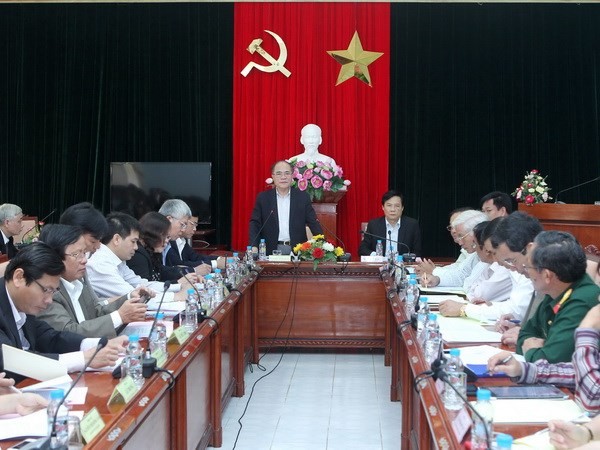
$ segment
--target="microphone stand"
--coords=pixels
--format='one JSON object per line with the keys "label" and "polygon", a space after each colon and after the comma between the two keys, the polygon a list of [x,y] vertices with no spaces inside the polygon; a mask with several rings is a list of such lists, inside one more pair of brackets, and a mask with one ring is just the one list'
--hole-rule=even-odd
{"label": "microphone stand", "polygon": [[102,337],[99,341],[95,350],[90,359],[84,366],[78,375],[69,387],[69,388],[59,403],[53,417],[52,424],[52,429],[50,437],[50,448],[57,449],[66,450],[67,446],[60,444],[56,442],[57,437],[56,430],[56,425],[58,414],[60,410],[66,399],[72,390],[79,381],[98,353],[99,351],[107,345],[108,341],[107,337]]}
{"label": "microphone stand", "polygon": [[166,294],[172,282],[168,280],[164,282],[163,288],[163,292],[157,309],[155,312],[154,319],[151,326],[148,337],[148,348],[145,353],[142,363],[142,371],[144,378],[150,378],[157,370],[157,360],[150,355],[149,344],[152,337],[153,332],[157,322],[158,315],[161,309]]}
{"label": "microphone stand", "polygon": [[360,230],[360,233],[364,235],[370,236],[381,240],[389,241],[396,244],[397,246],[400,245],[404,246],[408,251],[409,252],[403,255],[407,257],[407,261],[409,259],[413,260],[416,258],[416,254],[412,253],[410,247],[406,244],[400,241],[394,240],[390,239],[392,238],[387,238],[383,236],[376,235],[366,231]]}
{"label": "microphone stand", "polygon": [[571,190],[596,181],[600,180],[600,176],[595,178],[563,190],[559,191],[556,195],[555,199],[555,203],[559,203],[558,198],[560,194]]}

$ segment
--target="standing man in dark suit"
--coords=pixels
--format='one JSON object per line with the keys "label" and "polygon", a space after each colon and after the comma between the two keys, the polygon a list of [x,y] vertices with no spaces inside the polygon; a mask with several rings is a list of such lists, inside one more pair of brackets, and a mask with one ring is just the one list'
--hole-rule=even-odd
{"label": "standing man in dark suit", "polygon": [[[4,278],[0,278],[0,343],[41,354],[57,360],[70,371],[81,370],[95,352],[99,339],[90,339],[78,334],[65,331],[56,331],[50,325],[35,316],[42,311],[52,302],[52,296],[59,291],[60,275],[64,270],[64,265],[59,255],[43,242],[35,242],[19,252],[8,264]],[[90,365],[96,368],[112,365],[117,361],[119,350],[123,351],[128,337],[118,337],[111,340],[96,356]],[[7,373],[8,376],[18,381],[24,378],[15,374]],[[4,370],[4,362],[2,358],[0,371]]]}
{"label": "standing man in dark suit", "polygon": [[261,238],[265,238],[267,249],[267,255],[271,254],[273,250],[280,249],[283,254],[289,254],[294,246],[307,240],[306,225],[310,228],[313,234],[322,234],[322,229],[307,193],[296,188],[292,188],[292,166],[287,161],[281,160],[274,164],[271,171],[275,188],[260,193],[257,197],[250,221],[249,230],[249,244],[256,248]]}
{"label": "standing man in dark suit", "polygon": [[413,218],[402,216],[405,204],[403,195],[395,190],[390,190],[383,195],[381,203],[384,216],[371,220],[368,224],[366,232],[359,248],[359,255],[364,256],[370,255],[375,251],[378,238],[373,236],[380,236],[383,244],[384,255],[388,254],[388,250],[396,252],[400,254],[407,253],[413,253],[420,257],[421,253],[421,236],[418,222]]}
{"label": "standing man in dark suit", "polygon": [[13,237],[19,235],[23,228],[22,220],[23,216],[22,210],[19,206],[12,204],[6,203],[1,205],[0,206],[0,231],[2,235],[0,241],[0,252],[7,255],[9,260],[10,259],[17,254],[17,250],[13,242]]}

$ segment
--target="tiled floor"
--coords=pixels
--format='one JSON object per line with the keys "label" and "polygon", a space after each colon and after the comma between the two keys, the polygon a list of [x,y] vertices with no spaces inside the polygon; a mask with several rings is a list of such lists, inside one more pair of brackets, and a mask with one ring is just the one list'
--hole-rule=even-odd
{"label": "tiled floor", "polygon": [[[383,354],[285,353],[277,368],[270,375],[264,376],[274,368],[281,357],[281,353],[270,353],[260,361],[267,371],[246,371],[246,393],[244,397],[231,399],[223,419],[223,450],[347,450],[351,449],[370,450],[400,449],[401,403],[389,401],[390,381],[390,368],[383,365]],[[242,428],[234,448],[240,426],[238,422],[248,402],[248,409],[241,420]],[[254,382],[262,377],[255,387],[249,404],[248,400]]]}

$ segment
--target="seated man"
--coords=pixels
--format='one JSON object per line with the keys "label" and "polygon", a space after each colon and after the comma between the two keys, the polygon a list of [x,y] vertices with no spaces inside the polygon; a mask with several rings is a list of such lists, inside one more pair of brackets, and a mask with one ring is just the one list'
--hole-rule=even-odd
{"label": "seated man", "polygon": [[[90,283],[97,295],[107,297],[115,295],[122,296],[141,286],[145,286],[157,293],[162,293],[164,289],[164,283],[156,281],[150,281],[138,276],[127,266],[126,261],[132,258],[137,248],[140,228],[139,223],[135,218],[123,213],[112,213],[107,216],[108,228],[108,233],[103,239],[100,248],[88,259],[87,270]],[[184,301],[186,293],[179,284],[172,284],[165,296],[165,301]],[[193,282],[197,279],[194,274],[187,277]],[[182,277],[181,282],[188,283]]]}
{"label": "seated man", "polygon": [[[575,331],[575,349],[570,362],[550,363],[544,359],[539,359],[534,362],[520,362],[513,358],[509,359],[505,364],[500,363],[511,354],[507,352],[502,352],[492,357],[488,362],[488,367],[491,372],[503,372],[514,378],[516,382],[531,384],[540,382],[554,384],[574,389],[576,398],[584,409],[596,414],[600,411],[600,305],[596,305],[588,311],[584,318]],[[594,281],[600,287],[600,265],[597,266]]]}
{"label": "seated man", "polygon": [[455,265],[451,268],[447,268],[432,275],[423,274],[421,278],[421,283],[425,286],[441,286],[462,287],[468,276],[472,273],[473,269],[480,260],[476,252],[477,246],[474,235],[473,230],[477,224],[487,221],[487,217],[481,211],[469,210],[459,214],[456,219],[451,223],[457,235],[456,240],[462,248],[468,255],[463,263]]}
{"label": "seated man", "polygon": [[384,216],[369,221],[364,237],[359,247],[359,255],[364,256],[374,254],[378,240],[382,240],[384,255],[388,255],[390,251],[401,254],[406,253],[413,253],[420,257],[421,253],[421,236],[418,222],[414,219],[402,215],[405,205],[404,198],[402,194],[394,190],[391,190],[383,194],[381,203]]}
{"label": "seated man", "polygon": [[88,202],[83,202],[71,206],[66,209],[60,217],[59,223],[65,225],[69,225],[77,227],[81,229],[86,245],[86,251],[88,254],[88,258],[100,247],[101,241],[108,231],[108,226],[105,218],[101,212],[94,208],[92,204]]}
{"label": "seated man", "polygon": [[8,259],[10,259],[17,254],[17,249],[13,242],[13,237],[19,235],[23,228],[22,220],[23,216],[22,210],[19,206],[12,204],[6,203],[1,205],[0,206],[0,231],[1,235],[0,244],[0,253],[8,255]]}
{"label": "seated man", "polygon": [[492,220],[499,217],[506,217],[512,213],[512,202],[510,196],[504,192],[494,191],[481,198],[480,203],[480,209],[488,216],[488,220]]}
{"label": "seated man", "polygon": [[[501,219],[497,218],[491,222],[484,222],[476,226],[474,230],[478,246],[478,254],[483,263],[487,262],[487,267],[467,290],[467,297],[471,303],[465,304],[449,300],[441,303],[439,309],[444,316],[466,316],[482,320],[496,320],[504,314],[511,314],[517,318],[522,319],[528,307],[533,289],[531,282],[521,274],[509,270],[497,263],[491,244],[491,237]],[[481,225],[485,226],[484,230],[480,230]]]}
{"label": "seated man", "polygon": [[586,257],[582,248],[571,234],[557,231],[547,231],[539,234],[535,239],[535,244],[531,256],[531,265],[525,265],[536,291],[545,294],[544,298],[535,313],[522,327],[517,342],[517,352],[524,355],[527,361],[534,361],[544,359],[551,363],[570,361],[574,348],[573,332],[589,310],[597,304],[600,289],[592,280],[586,272]]}
{"label": "seated man", "polygon": [[[10,261],[4,276],[0,281],[0,343],[41,354],[57,360],[71,372],[81,370],[95,352],[99,339],[90,339],[75,333],[54,330],[50,325],[34,316],[47,308],[52,301],[52,295],[59,290],[60,276],[64,270],[64,266],[59,255],[43,242],[35,242],[22,250]],[[114,365],[127,343],[127,336],[113,338],[96,356],[90,365],[95,368]],[[8,375],[18,381],[23,379],[21,375],[8,373]],[[0,370],[4,370],[3,358]]]}
{"label": "seated man", "polygon": [[86,242],[79,228],[66,225],[51,224],[44,227],[40,236],[40,240],[48,245],[60,255],[65,266],[65,270],[61,276],[60,289],[53,297],[53,301],[46,310],[39,314],[38,318],[47,322],[55,329],[74,332],[89,337],[113,337],[117,335],[116,329],[127,323],[145,320],[146,306],[139,297],[139,290],[132,291],[129,301],[127,295],[122,296],[115,301],[107,304],[99,299],[85,278],[87,260],[86,251]]}

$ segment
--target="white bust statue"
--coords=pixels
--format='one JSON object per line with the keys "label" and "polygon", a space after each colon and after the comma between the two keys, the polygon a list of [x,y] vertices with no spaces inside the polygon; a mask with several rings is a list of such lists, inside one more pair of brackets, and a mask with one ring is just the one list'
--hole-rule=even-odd
{"label": "white bust statue", "polygon": [[306,151],[289,159],[296,159],[297,161],[314,162],[320,161],[336,168],[336,164],[334,159],[318,152],[318,148],[322,141],[321,128],[314,124],[307,124],[302,128],[301,133],[300,141]]}

